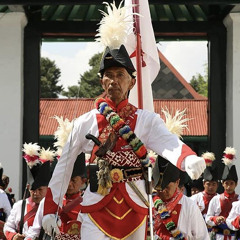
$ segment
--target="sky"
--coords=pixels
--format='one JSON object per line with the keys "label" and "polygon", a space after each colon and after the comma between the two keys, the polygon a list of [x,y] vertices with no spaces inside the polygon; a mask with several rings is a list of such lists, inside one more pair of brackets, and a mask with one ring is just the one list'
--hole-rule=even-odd
{"label": "sky", "polygon": [[[80,75],[89,69],[88,63],[90,58],[95,54],[103,51],[103,49],[98,43],[94,42],[43,42],[41,49],[41,57],[48,57],[50,60],[55,61],[56,66],[61,70],[61,77],[59,83],[67,90],[67,86],[77,85]],[[193,76],[199,73],[203,75],[204,73],[204,66],[207,62],[207,41],[180,41],[164,42],[166,41],[157,43],[158,48],[168,60],[177,70],[185,79],[185,80],[189,82]]]}

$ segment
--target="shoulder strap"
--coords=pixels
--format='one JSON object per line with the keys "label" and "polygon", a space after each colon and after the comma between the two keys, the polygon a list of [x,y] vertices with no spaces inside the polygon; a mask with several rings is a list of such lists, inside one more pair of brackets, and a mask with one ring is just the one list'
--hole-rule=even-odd
{"label": "shoulder strap", "polygon": [[22,202],[21,212],[21,216],[19,224],[19,233],[22,234],[23,227],[24,223],[24,215],[26,202],[25,198]]}

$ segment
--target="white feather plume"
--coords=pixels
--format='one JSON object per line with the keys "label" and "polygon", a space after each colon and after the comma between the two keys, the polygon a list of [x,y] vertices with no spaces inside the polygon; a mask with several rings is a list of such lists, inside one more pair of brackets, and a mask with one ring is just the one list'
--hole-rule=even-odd
{"label": "white feather plume", "polygon": [[153,167],[154,167],[156,160],[158,156],[154,151],[150,150],[148,150],[148,156]]}
{"label": "white feather plume", "polygon": [[51,150],[50,149],[49,147],[48,149],[42,148],[40,152],[39,159],[41,162],[45,162],[48,161],[52,162],[54,159],[55,155],[55,151]]}
{"label": "white feather plume", "polygon": [[27,155],[32,157],[35,156],[39,156],[40,146],[36,143],[24,143],[22,151]]}
{"label": "white feather plume", "polygon": [[174,116],[172,118],[172,116],[167,108],[166,109],[166,110],[163,109],[161,110],[165,116],[165,122],[166,126],[171,133],[176,134],[180,139],[182,135],[185,128],[188,129],[188,124],[187,126],[186,122],[192,119],[185,118],[186,114],[186,109],[185,109],[182,111],[178,110],[176,111]]}
{"label": "white feather plume", "polygon": [[234,148],[230,147],[226,147],[224,151],[224,154],[222,159],[224,164],[228,166],[232,165],[233,163],[234,158],[235,160],[236,150]]}
{"label": "white feather plume", "polygon": [[0,170],[2,168],[2,164],[0,162]]}
{"label": "white feather plume", "polygon": [[30,169],[31,168],[36,165],[39,164],[39,156],[40,146],[36,143],[24,143],[22,151],[26,154],[23,156],[26,161],[27,165],[28,165]]}
{"label": "white feather plume", "polygon": [[[54,134],[54,138],[57,140],[54,144],[55,148],[56,146],[58,150],[57,151],[58,154],[61,153],[61,149],[63,148],[67,141],[69,135],[72,130],[73,125],[73,121],[70,122],[69,119],[65,118],[65,121],[61,115],[61,117],[55,116],[54,117],[58,122],[59,125],[57,129]],[[58,156],[60,156],[59,154]]]}
{"label": "white feather plume", "polygon": [[212,164],[215,159],[215,154],[211,152],[206,152],[202,154],[203,159],[204,158],[206,165],[207,166],[212,166]]}
{"label": "white feather plume", "polygon": [[[133,28],[133,23],[132,18],[128,17],[130,16],[126,14],[126,9],[133,6],[129,6],[127,7],[122,5],[123,2],[120,3],[119,7],[116,7],[115,2],[114,0],[114,2],[109,4],[110,3],[104,2],[105,3],[107,7],[107,12],[105,12],[101,10],[99,11],[102,13],[103,17],[100,23],[99,29],[97,30],[98,32],[96,35],[96,41],[101,43],[103,46],[107,47],[107,46],[111,49],[115,49],[120,47],[121,45],[125,43],[128,35],[132,30]],[[131,15],[140,15],[134,13]]]}

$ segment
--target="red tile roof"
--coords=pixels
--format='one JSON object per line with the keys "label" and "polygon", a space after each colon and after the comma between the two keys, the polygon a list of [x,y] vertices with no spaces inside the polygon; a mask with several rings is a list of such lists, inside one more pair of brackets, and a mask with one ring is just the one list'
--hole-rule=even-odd
{"label": "red tile roof", "polygon": [[[67,118],[71,120],[85,113],[94,108],[94,99],[40,99],[40,135],[53,135],[56,130],[58,126],[57,121],[52,117],[56,116],[63,116],[64,119]],[[205,136],[208,134],[207,125],[208,120],[207,115],[207,108],[208,102],[205,98],[204,100],[154,100],[154,104],[155,112],[160,114],[163,119],[164,117],[160,109],[167,107],[169,111],[175,113],[176,110],[184,110],[186,107],[186,117],[192,120],[188,120],[188,126],[189,130],[184,130],[183,136]]]}

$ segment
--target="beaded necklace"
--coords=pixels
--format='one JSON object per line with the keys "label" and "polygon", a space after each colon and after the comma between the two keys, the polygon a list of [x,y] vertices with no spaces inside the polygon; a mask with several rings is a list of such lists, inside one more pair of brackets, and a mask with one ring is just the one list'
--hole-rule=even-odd
{"label": "beaded necklace", "polygon": [[[163,201],[159,198],[157,198],[154,202],[154,206],[158,212],[162,221],[164,224],[167,230],[170,232],[174,239],[179,240],[184,240],[184,236],[183,235],[176,226],[172,219],[172,218],[168,209]],[[181,196],[179,195],[178,195],[179,197]]]}
{"label": "beaded necklace", "polygon": [[150,161],[147,155],[147,150],[146,148],[141,141],[135,134],[131,129],[129,125],[127,125],[123,119],[115,112],[113,110],[107,103],[105,99],[101,98],[99,98],[95,100],[96,107],[100,113],[104,116],[116,133],[120,135],[123,139],[127,141],[129,145],[133,148],[134,153],[137,155],[140,160],[141,164],[143,167],[147,167],[150,165]]}

